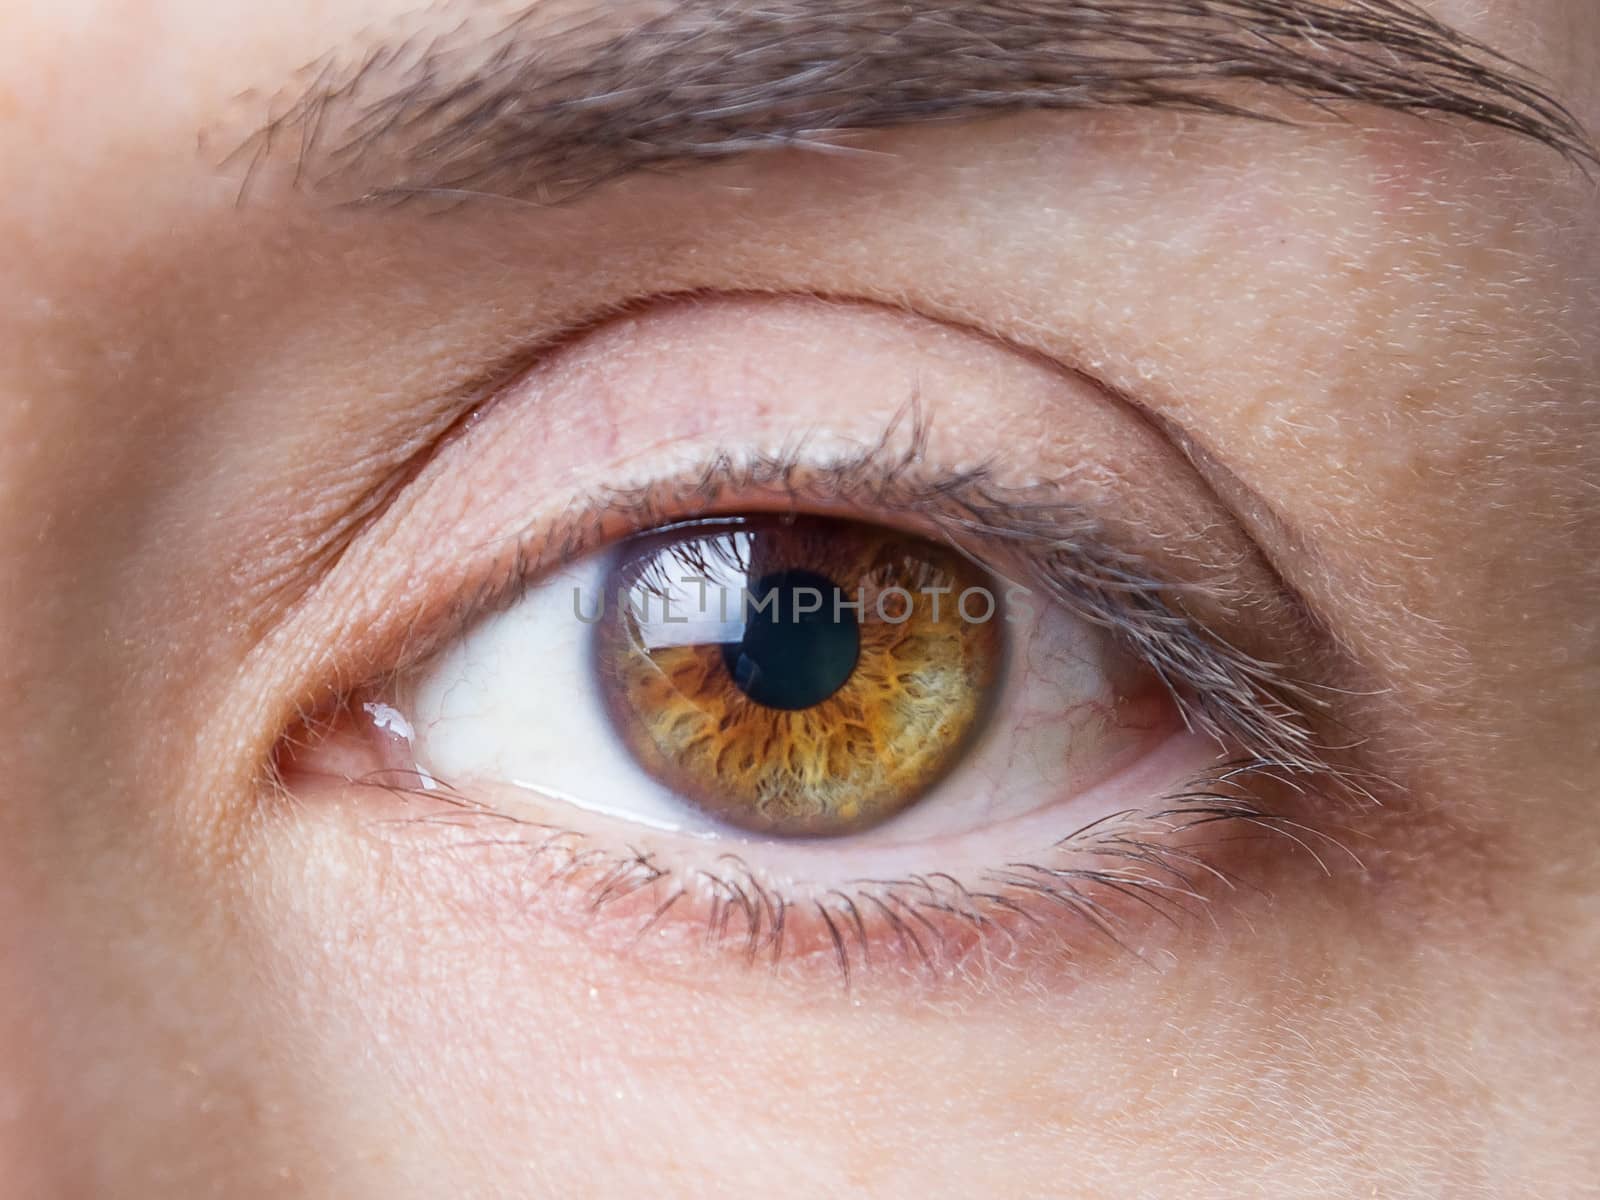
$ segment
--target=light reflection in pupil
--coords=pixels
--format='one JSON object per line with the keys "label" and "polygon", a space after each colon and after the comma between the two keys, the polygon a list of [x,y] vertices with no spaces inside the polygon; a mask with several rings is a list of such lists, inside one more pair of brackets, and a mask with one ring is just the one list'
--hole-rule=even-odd
{"label": "light reflection in pupil", "polygon": [[742,639],[721,644],[723,663],[738,688],[754,702],[768,708],[791,711],[809,708],[833,696],[847,681],[857,665],[860,648],[859,624],[846,596],[833,581],[812,571],[792,569],[765,576],[750,590]]}

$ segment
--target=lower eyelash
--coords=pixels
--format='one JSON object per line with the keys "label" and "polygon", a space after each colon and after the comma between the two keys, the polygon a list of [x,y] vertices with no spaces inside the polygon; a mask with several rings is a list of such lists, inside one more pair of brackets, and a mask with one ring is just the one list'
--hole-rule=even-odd
{"label": "lower eyelash", "polygon": [[[876,970],[933,982],[980,978],[996,970],[1024,970],[1039,961],[1075,963],[1098,945],[1149,962],[1133,940],[1141,916],[1179,926],[1208,914],[1211,887],[1240,888],[1240,875],[1219,861],[1218,847],[1258,837],[1280,837],[1331,875],[1323,850],[1361,862],[1339,838],[1274,810],[1256,790],[1283,778],[1277,765],[1254,760],[1223,765],[1161,800],[1153,811],[1113,813],[1056,841],[1043,862],[1010,862],[967,884],[944,872],[894,879],[858,879],[802,899],[786,898],[735,854],[723,854],[710,868],[674,869],[639,849],[601,849],[585,832],[498,812],[436,781],[392,771],[354,781],[435,811],[376,819],[373,828],[427,832],[419,848],[435,851],[504,850],[518,854],[537,895],[561,892],[566,909],[589,923],[602,922],[623,953],[637,952],[652,939],[699,948],[771,970],[825,967],[847,992]],[[470,836],[440,841],[431,835],[441,830],[466,831]],[[1197,843],[1192,834],[1203,828],[1225,835]]]}

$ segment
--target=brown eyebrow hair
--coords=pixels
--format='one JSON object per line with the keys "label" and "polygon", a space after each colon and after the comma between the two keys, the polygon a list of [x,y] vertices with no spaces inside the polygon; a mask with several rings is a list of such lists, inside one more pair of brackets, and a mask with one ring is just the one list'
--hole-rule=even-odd
{"label": "brown eyebrow hair", "polygon": [[277,148],[289,147],[300,184],[352,186],[360,200],[489,194],[555,204],[634,171],[680,166],[785,146],[836,149],[850,134],[1024,111],[1146,107],[1282,122],[1225,85],[1256,83],[1328,110],[1354,103],[1423,116],[1454,118],[1528,137],[1587,170],[1600,162],[1595,146],[1572,114],[1516,63],[1404,0],[774,0],[746,5],[690,0],[653,7],[555,5],[544,0],[491,27],[480,10],[446,4],[459,22],[444,34],[423,32],[373,44],[355,60],[334,53],[305,68],[274,115],[238,152],[251,158],[246,182]]}

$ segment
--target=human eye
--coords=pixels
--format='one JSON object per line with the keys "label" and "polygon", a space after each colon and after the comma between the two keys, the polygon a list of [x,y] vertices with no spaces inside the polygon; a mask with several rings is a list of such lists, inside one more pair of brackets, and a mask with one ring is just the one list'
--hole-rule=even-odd
{"label": "human eye", "polygon": [[1283,852],[1318,852],[1324,836],[1291,799],[1340,775],[1319,749],[1316,687],[1224,637],[1214,626],[1240,620],[1221,582],[1139,550],[1140,535],[1051,482],[1009,480],[997,465],[938,462],[927,450],[929,417],[903,414],[865,448],[751,450],[721,445],[625,487],[593,489],[510,537],[432,636],[417,635],[376,676],[342,692],[299,730],[278,762],[285,786],[332,773],[397,799],[386,828],[402,841],[489,855],[529,887],[529,912],[621,951],[687,965],[707,953],[800,975],[822,969],[853,983],[885,973],[947,977],[1081,961],[1095,946],[1139,950],[1144,922],[1196,917],[1239,868],[1241,834],[1282,833]]}
{"label": "human eye", "polygon": [[[726,869],[735,853],[753,882],[803,872],[836,888],[864,883],[839,871],[939,873],[953,864],[928,858],[926,845],[966,858],[961,839],[995,832],[1050,802],[1078,799],[1181,727],[1153,672],[1139,672],[1101,631],[1055,604],[1029,605],[1029,589],[984,569],[954,546],[884,526],[808,516],[751,515],[701,520],[643,534],[543,578],[393,689],[394,704],[413,732],[395,768],[459,782],[468,793],[497,783],[641,827],[636,838],[675,832],[691,845],[652,851]],[[773,934],[770,925],[744,931],[761,942]]]}

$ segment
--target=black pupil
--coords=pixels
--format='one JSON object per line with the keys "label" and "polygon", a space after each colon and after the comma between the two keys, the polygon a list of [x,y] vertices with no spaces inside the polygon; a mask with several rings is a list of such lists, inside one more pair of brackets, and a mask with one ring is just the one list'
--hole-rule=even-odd
{"label": "black pupil", "polygon": [[846,682],[856,665],[859,652],[859,628],[854,609],[843,606],[852,602],[833,581],[815,572],[787,569],[764,577],[752,588],[745,604],[743,639],[721,644],[724,665],[739,688],[757,704],[783,710],[804,710],[829,698]]}

